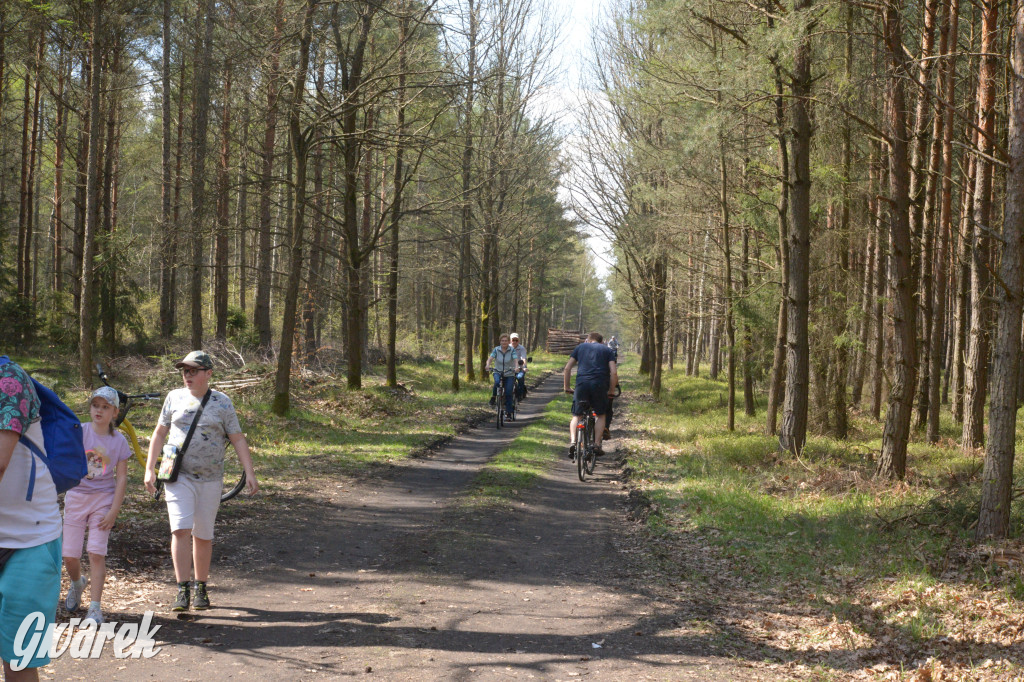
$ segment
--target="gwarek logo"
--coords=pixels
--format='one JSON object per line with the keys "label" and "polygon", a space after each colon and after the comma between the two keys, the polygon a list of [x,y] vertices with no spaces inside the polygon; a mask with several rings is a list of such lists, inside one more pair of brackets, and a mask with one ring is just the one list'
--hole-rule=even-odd
{"label": "gwarek logo", "polygon": [[72,618],[69,623],[47,624],[44,615],[40,612],[31,613],[22,621],[14,640],[15,659],[9,662],[13,671],[23,670],[34,658],[47,655],[53,660],[67,653],[75,659],[99,659],[107,642],[112,642],[115,658],[153,658],[162,648],[156,647],[154,637],[163,625],[152,625],[153,611],[146,611],[140,623],[104,623],[98,626],[91,620],[85,625],[81,625],[82,619]]}

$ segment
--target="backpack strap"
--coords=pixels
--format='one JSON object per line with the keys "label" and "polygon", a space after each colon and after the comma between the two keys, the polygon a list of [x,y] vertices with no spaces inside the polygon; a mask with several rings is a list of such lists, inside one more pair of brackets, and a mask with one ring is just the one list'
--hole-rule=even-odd
{"label": "backpack strap", "polygon": [[36,457],[42,460],[49,471],[49,461],[47,457],[43,452],[33,441],[23,434],[18,440],[36,456],[31,458],[31,471],[25,500],[31,502],[36,478]]}

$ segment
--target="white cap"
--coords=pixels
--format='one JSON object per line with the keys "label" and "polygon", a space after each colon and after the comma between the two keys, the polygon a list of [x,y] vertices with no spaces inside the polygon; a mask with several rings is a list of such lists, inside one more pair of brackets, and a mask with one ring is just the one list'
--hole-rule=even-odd
{"label": "white cap", "polygon": [[93,392],[90,400],[97,398],[101,398],[117,409],[121,406],[119,405],[120,401],[117,392],[114,388],[107,386],[103,386],[98,388]]}
{"label": "white cap", "polygon": [[520,336],[519,338],[519,334],[514,332],[510,334],[510,340],[513,339],[519,340]]}

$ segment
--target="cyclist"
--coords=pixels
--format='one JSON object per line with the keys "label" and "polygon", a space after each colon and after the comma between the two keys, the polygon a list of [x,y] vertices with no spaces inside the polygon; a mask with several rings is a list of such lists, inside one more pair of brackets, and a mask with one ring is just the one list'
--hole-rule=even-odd
{"label": "cyclist", "polygon": [[527,353],[525,347],[520,344],[520,339],[518,334],[514,332],[510,336],[510,344],[517,355],[517,368],[515,376],[516,380],[516,389],[519,400],[522,401],[526,397],[525,375],[527,368],[526,364],[527,360]]}
{"label": "cyclist", "polygon": [[617,353],[620,345],[615,336],[613,335],[607,344],[610,349]]}
{"label": "cyclist", "polygon": [[586,341],[575,348],[563,371],[564,392],[571,393],[570,382],[573,367],[578,365],[573,407],[573,415],[570,426],[570,443],[567,454],[571,460],[576,454],[575,442],[578,423],[583,414],[579,409],[581,402],[588,402],[597,417],[595,426],[596,450],[597,457],[604,454],[601,446],[604,434],[608,398],[614,395],[612,388],[618,384],[617,370],[614,352],[603,344],[603,336],[597,332],[590,332]]}
{"label": "cyclist", "polygon": [[494,380],[490,405],[495,406],[497,390],[500,381],[504,386],[506,412],[511,414],[512,410],[514,383],[518,356],[516,351],[510,346],[510,335],[502,334],[499,338],[499,345],[492,350],[486,362],[485,370],[493,372]]}

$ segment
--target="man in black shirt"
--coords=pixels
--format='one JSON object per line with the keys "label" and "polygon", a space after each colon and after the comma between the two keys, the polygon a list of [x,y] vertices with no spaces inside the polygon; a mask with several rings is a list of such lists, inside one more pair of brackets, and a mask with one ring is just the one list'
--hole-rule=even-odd
{"label": "man in black shirt", "polygon": [[592,332],[587,336],[587,341],[575,348],[563,371],[564,390],[571,393],[570,380],[573,367],[578,365],[576,386],[574,394],[573,415],[570,428],[569,458],[575,456],[575,437],[579,419],[583,414],[579,407],[582,401],[588,402],[597,416],[595,428],[597,456],[604,455],[601,446],[605,426],[608,398],[614,395],[613,389],[618,383],[617,371],[614,352],[603,344],[603,338],[600,333]]}

